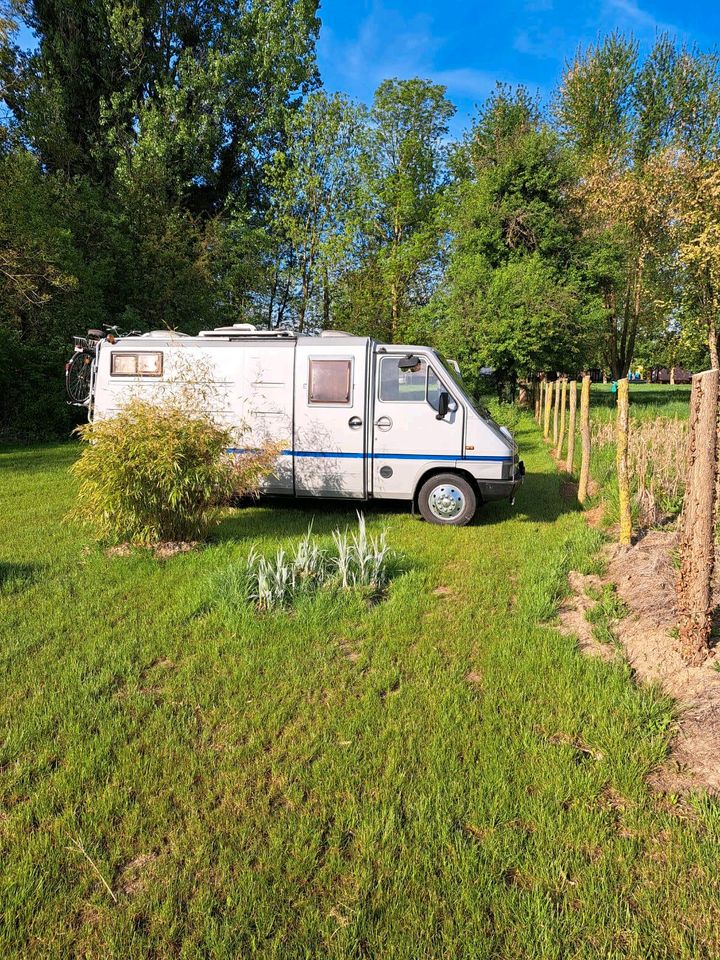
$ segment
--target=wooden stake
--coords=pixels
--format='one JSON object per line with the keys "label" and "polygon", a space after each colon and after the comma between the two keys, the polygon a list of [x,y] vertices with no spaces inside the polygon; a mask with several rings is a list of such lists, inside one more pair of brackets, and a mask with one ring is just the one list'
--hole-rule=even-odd
{"label": "wooden stake", "polygon": [[629,384],[626,376],[618,379],[617,402],[616,438],[616,462],[618,481],[620,521],[619,543],[623,545],[630,545],[632,536],[632,525],[630,501],[630,483],[628,463],[629,423]]}
{"label": "wooden stake", "polygon": [[589,416],[590,400],[590,375],[584,375],[582,380],[580,418],[581,442],[581,463],[578,492],[578,499],[581,504],[587,499],[589,476],[590,454],[590,420]]}
{"label": "wooden stake", "polygon": [[569,413],[568,436],[568,443],[566,465],[566,471],[572,475],[574,468],[574,457],[576,422],[577,392],[577,383],[575,379],[569,382]]}
{"label": "wooden stake", "polygon": [[534,416],[536,423],[540,424],[540,412],[542,404],[542,381],[536,379],[534,382]]}
{"label": "wooden stake", "polygon": [[680,554],[680,569],[678,581],[678,604],[680,615],[680,633],[683,655],[689,663],[700,664],[707,656],[711,625],[711,588],[714,569],[715,547],[714,543],[716,503],[715,494],[718,470],[718,448],[717,429],[718,399],[720,392],[720,371],[714,369],[692,377],[692,383],[686,487],[681,525]]}
{"label": "wooden stake", "polygon": [[543,435],[545,440],[548,440],[550,429],[550,421],[552,397],[553,390],[552,383],[546,381],[544,416],[544,426]]}
{"label": "wooden stake", "polygon": [[555,453],[557,460],[561,457],[564,440],[566,411],[567,379],[564,378],[561,382],[560,417],[559,431]]}
{"label": "wooden stake", "polygon": [[560,379],[556,379],[553,394],[553,446],[557,446],[558,438],[558,423],[559,407]]}

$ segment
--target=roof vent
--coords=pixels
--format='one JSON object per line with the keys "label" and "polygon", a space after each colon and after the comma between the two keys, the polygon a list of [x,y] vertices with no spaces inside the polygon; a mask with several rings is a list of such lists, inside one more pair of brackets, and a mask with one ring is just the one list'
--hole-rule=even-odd
{"label": "roof vent", "polygon": [[339,330],[324,330],[320,332],[320,336],[324,338],[341,337],[346,337],[351,335],[346,332]]}

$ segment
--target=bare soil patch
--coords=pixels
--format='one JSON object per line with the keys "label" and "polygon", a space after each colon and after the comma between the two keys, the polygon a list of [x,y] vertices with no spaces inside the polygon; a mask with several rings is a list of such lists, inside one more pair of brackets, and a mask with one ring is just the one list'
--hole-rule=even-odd
{"label": "bare soil patch", "polygon": [[123,868],[119,878],[118,889],[125,897],[133,897],[144,890],[149,879],[152,865],[158,858],[158,853],[139,854]]}
{"label": "bare soil patch", "polygon": [[[584,614],[594,604],[587,591],[607,583],[614,583],[619,598],[630,612],[617,626],[616,633],[625,655],[639,681],[657,683],[677,701],[680,713],[678,729],[668,761],[650,778],[653,787],[666,792],[685,792],[703,787],[714,793],[720,793],[720,672],[715,669],[718,659],[714,648],[702,666],[690,666],[683,659],[676,633],[677,618],[675,583],[677,574],[672,560],[678,539],[674,532],[652,531],[631,547],[613,545],[607,548],[608,567],[603,578],[571,574],[570,583],[573,592],[560,614],[561,629],[578,636],[580,648],[588,653],[608,658],[616,654],[611,646],[595,641]],[[715,597],[716,606],[720,601],[720,594]]]}
{"label": "bare soil patch", "polygon": [[[145,548],[150,550],[156,559],[162,560],[170,558],[178,554],[185,553],[195,550],[199,545],[199,541],[163,541]],[[105,553],[108,558],[123,557],[128,557],[132,555],[136,549],[131,543],[123,543],[106,549]]]}

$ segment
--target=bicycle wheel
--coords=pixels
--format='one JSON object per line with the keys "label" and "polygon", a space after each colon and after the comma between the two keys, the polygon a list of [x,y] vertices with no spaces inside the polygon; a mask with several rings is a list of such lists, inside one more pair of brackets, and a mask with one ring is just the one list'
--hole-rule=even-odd
{"label": "bicycle wheel", "polygon": [[82,351],[74,354],[66,367],[66,389],[71,401],[77,404],[83,404],[89,399],[93,357],[92,353]]}

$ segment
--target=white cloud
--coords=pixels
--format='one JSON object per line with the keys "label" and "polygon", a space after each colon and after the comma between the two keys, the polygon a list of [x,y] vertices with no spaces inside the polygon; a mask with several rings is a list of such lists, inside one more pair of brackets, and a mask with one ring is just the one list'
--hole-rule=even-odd
{"label": "white cloud", "polygon": [[605,0],[605,9],[606,15],[614,17],[618,26],[626,26],[633,30],[646,33],[667,32],[673,34],[681,33],[675,25],[659,20],[650,12],[640,7],[636,0]]}

